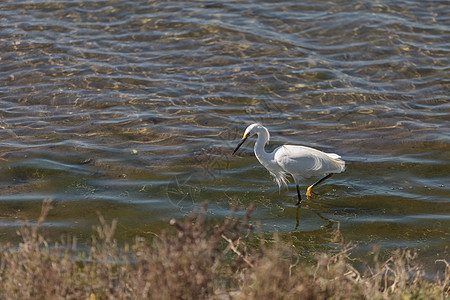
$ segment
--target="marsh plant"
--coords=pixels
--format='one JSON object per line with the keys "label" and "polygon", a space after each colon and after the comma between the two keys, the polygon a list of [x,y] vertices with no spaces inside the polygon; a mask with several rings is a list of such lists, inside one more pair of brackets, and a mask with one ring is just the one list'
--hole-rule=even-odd
{"label": "marsh plant", "polygon": [[420,266],[415,263],[415,255],[406,250],[398,250],[388,260],[380,261],[376,256],[366,271],[357,270],[351,263],[350,253],[354,245],[345,242],[337,229],[334,241],[337,250],[332,253],[318,253],[314,264],[304,262],[294,248],[275,234],[269,239],[264,235],[255,233],[249,222],[251,207],[241,218],[232,214],[219,223],[206,215],[206,204],[202,209],[181,221],[171,220],[172,230],[165,231],[150,241],[137,237],[132,245],[119,246],[114,237],[117,221],[109,223],[99,216],[99,225],[95,227],[92,241],[85,252],[79,251],[75,240],[51,244],[40,232],[40,226],[44,221],[51,207],[50,201],[45,201],[38,222],[34,225],[24,224],[19,231],[23,241],[17,246],[8,244],[2,246],[0,269],[0,299],[312,299],[445,299],[449,297],[450,265],[443,260],[447,270],[433,281],[426,280]]}

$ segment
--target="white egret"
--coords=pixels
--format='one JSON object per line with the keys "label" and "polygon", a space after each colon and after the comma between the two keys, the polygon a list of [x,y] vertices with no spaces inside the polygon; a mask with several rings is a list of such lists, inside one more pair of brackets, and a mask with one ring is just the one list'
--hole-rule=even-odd
{"label": "white egret", "polygon": [[271,153],[265,152],[265,146],[268,142],[270,138],[269,132],[264,126],[255,123],[247,127],[241,140],[233,152],[233,156],[247,138],[257,134],[258,136],[254,146],[254,152],[256,157],[259,161],[270,173],[274,178],[280,189],[282,184],[288,185],[287,174],[291,175],[295,181],[298,198],[297,206],[302,201],[299,189],[299,183],[302,179],[317,176],[326,176],[308,187],[306,194],[308,199],[311,198],[313,193],[312,188],[330,177],[335,173],[342,173],[345,169],[345,162],[341,160],[339,155],[332,153],[326,153],[306,146],[288,145],[284,145],[277,148]]}

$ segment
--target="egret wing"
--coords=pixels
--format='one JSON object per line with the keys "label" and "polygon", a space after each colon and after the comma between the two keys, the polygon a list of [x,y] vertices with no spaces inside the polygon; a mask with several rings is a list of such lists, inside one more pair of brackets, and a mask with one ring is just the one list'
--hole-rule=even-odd
{"label": "egret wing", "polygon": [[341,160],[339,155],[326,153],[309,147],[301,146],[286,145],[280,147],[275,150],[274,158],[278,165],[285,171],[293,175],[307,178],[313,176],[317,176],[330,173],[341,173],[345,168],[345,162]]}

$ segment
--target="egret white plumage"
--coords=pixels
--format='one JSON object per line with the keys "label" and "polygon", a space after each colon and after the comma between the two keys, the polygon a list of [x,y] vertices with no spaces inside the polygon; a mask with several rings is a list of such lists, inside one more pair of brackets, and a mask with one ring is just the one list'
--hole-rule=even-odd
{"label": "egret white plumage", "polygon": [[298,198],[297,206],[302,201],[299,189],[299,183],[302,179],[317,176],[325,176],[318,181],[308,187],[306,194],[308,198],[312,198],[313,193],[312,188],[316,186],[336,173],[342,173],[345,169],[345,162],[339,158],[341,157],[334,153],[326,153],[306,146],[288,145],[284,145],[277,148],[271,153],[265,152],[265,146],[268,142],[270,138],[269,131],[262,125],[256,123],[247,127],[241,140],[233,152],[233,156],[246,140],[247,138],[257,134],[258,136],[254,146],[254,152],[257,159],[270,173],[274,178],[280,188],[283,184],[288,185],[287,174],[291,175],[295,181]]}

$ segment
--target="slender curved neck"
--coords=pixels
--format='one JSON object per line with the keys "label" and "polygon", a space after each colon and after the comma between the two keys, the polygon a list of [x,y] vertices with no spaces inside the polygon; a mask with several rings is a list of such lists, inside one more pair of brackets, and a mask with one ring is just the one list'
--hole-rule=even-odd
{"label": "slender curved neck", "polygon": [[263,131],[259,131],[261,132],[258,132],[258,137],[255,143],[254,147],[254,151],[257,158],[263,165],[265,163],[263,162],[267,162],[271,161],[270,154],[265,151],[265,146],[267,143],[269,139],[269,137],[267,133]]}

